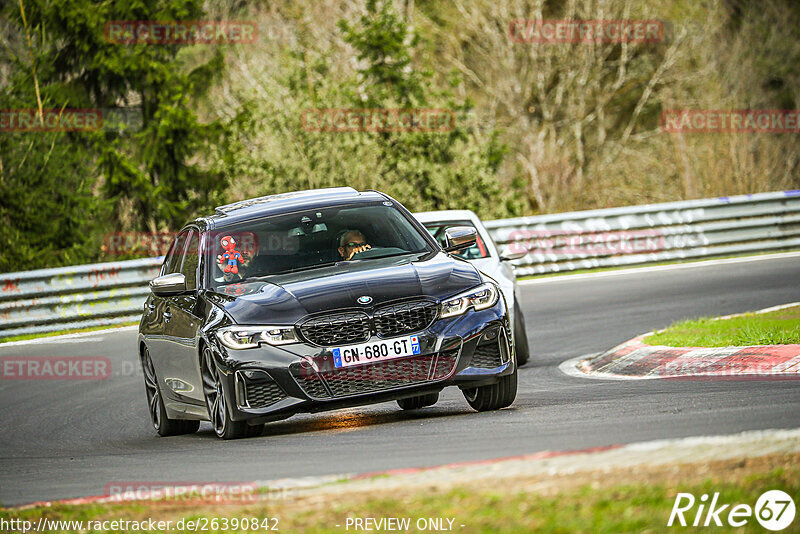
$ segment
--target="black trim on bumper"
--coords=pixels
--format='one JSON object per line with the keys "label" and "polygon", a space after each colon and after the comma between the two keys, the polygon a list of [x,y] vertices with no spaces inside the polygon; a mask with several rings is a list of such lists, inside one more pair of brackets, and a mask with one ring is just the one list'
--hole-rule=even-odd
{"label": "black trim on bumper", "polygon": [[[223,379],[230,397],[231,416],[233,420],[247,420],[254,424],[282,419],[296,413],[324,411],[388,401],[439,391],[447,386],[472,387],[496,382],[499,377],[512,373],[515,365],[510,344],[508,319],[502,298],[495,307],[477,312],[471,311],[461,316],[436,321],[419,335],[422,354],[372,363],[361,366],[333,369],[330,349],[301,344],[234,351],[229,351],[217,343],[215,348],[222,368],[227,370]],[[236,391],[240,373],[246,371],[262,371],[286,397],[274,401],[276,394],[269,398],[269,403],[262,406],[254,405]],[[487,367],[499,358],[500,365]]]}

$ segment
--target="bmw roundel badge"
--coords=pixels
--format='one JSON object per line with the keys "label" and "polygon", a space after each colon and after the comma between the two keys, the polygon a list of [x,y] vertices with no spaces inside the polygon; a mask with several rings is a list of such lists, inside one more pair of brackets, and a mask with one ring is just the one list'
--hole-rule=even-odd
{"label": "bmw roundel badge", "polygon": [[373,299],[371,298],[373,297],[367,296],[365,295],[358,298],[357,301],[359,304],[366,305],[371,303]]}

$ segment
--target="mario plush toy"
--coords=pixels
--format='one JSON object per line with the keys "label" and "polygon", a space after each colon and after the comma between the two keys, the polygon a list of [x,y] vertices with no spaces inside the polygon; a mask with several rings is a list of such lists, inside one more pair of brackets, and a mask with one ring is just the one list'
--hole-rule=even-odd
{"label": "mario plush toy", "polygon": [[227,263],[224,268],[224,272],[227,273],[231,272],[234,274],[238,274],[238,264],[243,258],[240,252],[235,250],[236,242],[231,236],[224,236],[221,240],[221,244],[225,251],[221,256],[221,263]]}

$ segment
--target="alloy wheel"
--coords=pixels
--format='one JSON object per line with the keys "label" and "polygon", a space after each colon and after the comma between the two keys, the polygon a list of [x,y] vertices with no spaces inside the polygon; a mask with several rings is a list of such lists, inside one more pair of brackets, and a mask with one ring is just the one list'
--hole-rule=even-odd
{"label": "alloy wheel", "polygon": [[223,392],[222,391],[222,385],[217,372],[212,353],[210,348],[206,347],[203,352],[203,362],[202,375],[204,394],[209,415],[209,417],[216,434],[221,436],[224,432],[227,415]]}
{"label": "alloy wheel", "polygon": [[158,389],[154,367],[148,350],[144,349],[144,363],[143,367],[147,399],[151,420],[155,429],[158,431],[161,427],[161,396]]}

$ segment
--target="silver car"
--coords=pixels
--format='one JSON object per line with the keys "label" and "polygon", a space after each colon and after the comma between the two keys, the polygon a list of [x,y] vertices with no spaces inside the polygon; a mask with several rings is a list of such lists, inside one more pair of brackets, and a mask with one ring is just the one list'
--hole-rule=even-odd
{"label": "silver car", "polygon": [[506,300],[513,326],[513,342],[516,348],[518,366],[525,364],[529,358],[529,347],[524,316],[517,297],[518,293],[516,275],[510,262],[523,254],[505,251],[501,254],[489,233],[477,215],[469,210],[445,210],[414,213],[414,217],[422,223],[436,240],[444,247],[446,238],[445,232],[448,228],[464,226],[476,228],[478,236],[474,246],[454,254],[473,263],[482,273],[495,280],[500,287]]}

